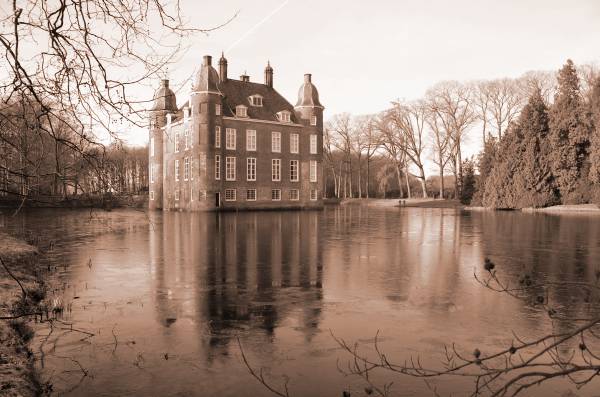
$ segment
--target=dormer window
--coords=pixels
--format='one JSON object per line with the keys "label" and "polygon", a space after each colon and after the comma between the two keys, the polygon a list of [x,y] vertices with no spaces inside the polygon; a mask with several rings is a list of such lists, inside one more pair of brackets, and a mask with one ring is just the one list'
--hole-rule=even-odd
{"label": "dormer window", "polygon": [[277,115],[280,122],[291,122],[291,113],[288,111],[280,111]]}
{"label": "dormer window", "polygon": [[237,106],[236,107],[236,116],[239,117],[247,117],[247,107],[243,105],[239,105]]}
{"label": "dormer window", "polygon": [[252,106],[261,107],[263,106],[263,97],[259,95],[253,95],[249,97],[249,101]]}

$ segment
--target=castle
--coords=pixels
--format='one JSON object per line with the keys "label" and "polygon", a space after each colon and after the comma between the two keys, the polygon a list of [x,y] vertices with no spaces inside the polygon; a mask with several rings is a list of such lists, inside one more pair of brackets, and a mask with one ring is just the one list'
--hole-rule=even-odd
{"label": "castle", "polygon": [[310,74],[304,74],[304,82],[300,88],[297,102],[294,107],[273,88],[273,69],[268,63],[264,72],[264,84],[251,82],[249,76],[243,74],[238,81],[227,76],[227,60],[221,55],[218,73],[212,65],[211,56],[204,56],[203,64],[197,73],[187,102],[178,108],[175,94],[169,87],[169,81],[164,79],[155,94],[153,106],[149,113],[149,208],[168,210],[266,209],[279,208],[321,208],[323,204],[323,107],[319,101],[318,91],[312,82]]}

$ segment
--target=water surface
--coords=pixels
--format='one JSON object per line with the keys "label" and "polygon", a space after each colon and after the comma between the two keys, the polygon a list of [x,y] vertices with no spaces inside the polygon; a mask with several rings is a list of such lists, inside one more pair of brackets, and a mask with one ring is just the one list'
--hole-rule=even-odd
{"label": "water surface", "polygon": [[[485,353],[510,346],[513,331],[522,336],[540,336],[552,329],[546,317],[523,302],[483,288],[473,277],[474,269],[481,270],[484,257],[491,257],[505,276],[513,279],[525,271],[541,279],[593,281],[600,264],[600,217],[564,216],[510,212],[468,212],[451,209],[392,208],[382,209],[340,205],[323,211],[212,213],[149,213],[132,210],[104,211],[32,211],[0,218],[0,224],[13,231],[36,230],[43,239],[57,241],[50,258],[59,268],[63,299],[70,305],[62,320],[96,335],[92,337],[56,327],[48,337],[48,328],[41,328],[36,338],[36,356],[43,375],[60,395],[229,396],[271,394],[251,378],[240,357],[239,340],[251,365],[263,368],[274,386],[281,387],[287,376],[292,396],[339,396],[344,389],[361,396],[363,384],[359,379],[343,376],[337,368],[350,358],[335,342],[331,334],[362,345],[368,351],[377,331],[387,355],[400,361],[418,354],[426,364],[439,365],[445,344],[454,343],[468,353],[477,347]],[[402,396],[432,395],[421,380],[381,375],[376,381],[394,381],[393,391]],[[580,391],[562,380],[549,387],[537,388],[527,395],[560,396],[571,390],[580,395],[592,395],[598,383]],[[551,297],[556,307],[574,312],[589,310],[574,299],[578,291],[561,290]],[[442,392],[463,395],[470,386],[464,380],[434,381]],[[88,372],[83,377],[79,364]],[[567,329],[570,324],[554,324]]]}

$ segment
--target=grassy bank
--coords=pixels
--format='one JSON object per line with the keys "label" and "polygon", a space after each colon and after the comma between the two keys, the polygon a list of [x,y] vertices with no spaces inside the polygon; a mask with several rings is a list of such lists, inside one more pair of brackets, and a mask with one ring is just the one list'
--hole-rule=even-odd
{"label": "grassy bank", "polygon": [[27,345],[33,336],[33,332],[28,323],[32,317],[24,314],[40,311],[44,305],[44,300],[46,289],[43,273],[39,267],[39,254],[37,248],[21,240],[0,232],[0,257],[2,261],[0,267],[0,396],[33,396],[41,394],[41,388],[36,378],[33,364],[35,358]]}
{"label": "grassy bank", "polygon": [[343,205],[360,205],[372,207],[407,207],[430,208],[459,208],[463,205],[457,200],[442,200],[431,198],[389,199],[362,199],[354,198],[352,199],[343,199],[340,204]]}

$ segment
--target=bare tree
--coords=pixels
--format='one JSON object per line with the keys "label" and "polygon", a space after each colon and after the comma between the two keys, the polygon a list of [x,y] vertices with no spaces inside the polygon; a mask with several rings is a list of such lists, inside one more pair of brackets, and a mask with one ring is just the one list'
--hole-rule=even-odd
{"label": "bare tree", "polygon": [[352,197],[352,133],[352,119],[351,115],[347,113],[342,113],[344,114],[335,115],[331,122],[331,128],[335,135],[332,144],[336,149],[343,153],[344,158],[342,171],[340,170],[343,175],[343,184],[344,198]]}
{"label": "bare tree", "polygon": [[[79,151],[82,157],[92,163],[97,163],[92,155],[103,154],[99,133],[110,136],[114,140],[120,139],[111,125],[112,120],[122,120],[142,127],[145,122],[144,111],[152,98],[137,98],[134,93],[139,90],[140,85],[165,72],[166,65],[184,50],[180,44],[183,38],[199,33],[207,33],[216,28],[202,29],[193,27],[184,20],[178,0],[168,3],[155,0],[124,0],[113,2],[102,0],[79,0],[50,2],[30,0],[13,1],[3,5],[0,20],[0,45],[8,74],[0,84],[0,117],[3,123],[19,127],[19,123],[7,109],[21,102],[34,111],[34,117],[26,119],[29,129],[34,129],[73,151]],[[64,179],[65,164],[57,163],[54,170],[57,180]],[[90,146],[99,147],[100,151],[89,150]]]}
{"label": "bare tree", "polygon": [[[389,116],[403,138],[404,145],[401,147],[409,161],[417,168],[419,174],[414,176],[420,181],[422,189],[422,196],[427,198],[425,169],[423,155],[426,147],[425,136],[425,129],[428,110],[424,101],[417,101],[410,103],[404,103],[396,102],[394,108],[389,112]],[[407,176],[409,173],[407,168]]]}
{"label": "bare tree", "polygon": [[[403,197],[402,176],[406,174],[406,168],[407,164],[406,157],[405,140],[404,136],[396,126],[391,116],[390,118],[390,111],[386,111],[379,115],[377,119],[377,128],[381,136],[381,145],[387,154],[396,171],[397,180],[400,191],[400,196]],[[405,181],[407,181],[408,197],[410,197],[410,186],[408,183],[408,176]]]}
{"label": "bare tree", "polygon": [[324,160],[326,167],[330,169],[332,176],[334,184],[334,195],[337,199],[340,197],[339,188],[341,177],[336,171],[336,164],[335,160],[333,143],[332,131],[332,127],[330,123],[325,126],[324,131],[323,146]]}
{"label": "bare tree", "polygon": [[510,124],[516,119],[522,108],[527,97],[523,96],[522,90],[520,88],[516,80],[504,79],[490,81],[488,87],[490,98],[490,112],[499,141],[507,130]]}

